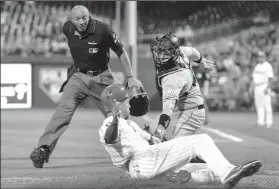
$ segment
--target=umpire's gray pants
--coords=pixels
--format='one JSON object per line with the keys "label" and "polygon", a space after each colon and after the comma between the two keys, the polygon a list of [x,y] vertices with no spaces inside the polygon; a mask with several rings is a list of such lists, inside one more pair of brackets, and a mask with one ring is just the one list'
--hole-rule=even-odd
{"label": "umpire's gray pants", "polygon": [[100,99],[101,91],[109,85],[113,84],[114,80],[110,70],[107,70],[97,76],[91,77],[87,75],[80,72],[74,73],[69,79],[67,83],[64,87],[64,90],[59,104],[56,110],[46,128],[44,133],[40,138],[38,143],[38,147],[43,146],[41,145],[46,145],[50,146],[51,154],[59,138],[64,132],[68,127],[70,123],[74,113],[79,104],[87,97],[89,97],[96,103],[97,107],[101,110],[102,114],[106,117],[106,112],[104,108],[101,103]]}

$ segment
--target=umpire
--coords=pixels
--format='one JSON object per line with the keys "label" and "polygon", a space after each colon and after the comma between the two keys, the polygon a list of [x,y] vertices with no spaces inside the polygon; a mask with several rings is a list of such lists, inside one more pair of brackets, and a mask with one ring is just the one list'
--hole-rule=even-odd
{"label": "umpire", "polygon": [[95,103],[106,118],[107,112],[100,102],[100,95],[103,89],[114,83],[114,80],[109,67],[110,54],[109,53],[110,48],[117,54],[126,74],[129,88],[135,87],[139,88],[143,88],[141,82],[134,77],[129,58],[123,46],[111,28],[106,24],[91,18],[88,9],[82,5],[78,5],[73,7],[70,14],[70,19],[63,25],[63,32],[68,40],[68,45],[70,49],[74,63],[68,70],[68,78],[63,84],[59,92],[63,92],[60,102],[53,116],[39,140],[37,147],[30,153],[30,158],[36,168],[42,168],[45,162],[48,163],[50,155],[53,151],[59,138],[68,127],[75,111],[78,106],[86,97],[90,97]]}

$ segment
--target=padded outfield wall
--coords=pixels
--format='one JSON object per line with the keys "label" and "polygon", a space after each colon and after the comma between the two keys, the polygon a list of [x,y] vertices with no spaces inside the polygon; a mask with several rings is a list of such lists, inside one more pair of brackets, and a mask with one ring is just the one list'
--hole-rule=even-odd
{"label": "padded outfield wall", "polygon": [[[1,108],[29,108],[33,107],[44,108],[53,108],[57,106],[61,96],[58,91],[61,85],[67,76],[67,68],[72,63],[72,59],[64,56],[54,57],[49,58],[43,57],[32,57],[24,58],[17,56],[9,56],[1,58],[1,91],[7,91],[4,93],[1,92],[1,102]],[[159,99],[156,90],[154,72],[154,66],[151,58],[145,57],[140,57],[138,60],[138,77],[142,82],[151,100],[151,109],[157,109],[161,107]],[[110,66],[118,82],[122,83],[126,82],[125,79],[120,62],[114,55],[111,59]],[[86,99],[81,105],[86,108],[96,108],[95,104],[89,99]],[[21,87],[19,93],[17,88],[15,87],[21,83],[24,83],[25,88]],[[26,83],[23,78],[29,78],[31,83]],[[21,71],[22,67],[28,67],[29,71],[23,70]],[[18,104],[12,106],[10,104]],[[24,88],[30,89],[28,91]],[[13,80],[17,77],[16,81]]]}

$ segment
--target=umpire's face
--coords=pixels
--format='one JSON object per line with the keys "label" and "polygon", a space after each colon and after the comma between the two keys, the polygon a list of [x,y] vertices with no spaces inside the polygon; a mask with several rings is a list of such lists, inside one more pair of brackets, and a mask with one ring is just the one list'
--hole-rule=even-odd
{"label": "umpire's face", "polygon": [[71,19],[72,23],[73,23],[79,32],[84,32],[87,28],[90,18],[89,12],[87,8],[83,6],[77,6],[73,8],[71,14]]}

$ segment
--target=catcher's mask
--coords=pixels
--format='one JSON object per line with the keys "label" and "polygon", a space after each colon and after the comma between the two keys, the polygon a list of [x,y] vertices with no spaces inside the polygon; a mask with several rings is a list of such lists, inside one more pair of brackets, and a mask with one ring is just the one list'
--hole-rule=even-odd
{"label": "catcher's mask", "polygon": [[175,58],[179,52],[179,48],[180,44],[179,40],[174,34],[170,33],[159,37],[157,36],[155,40],[154,41],[150,43],[150,47],[154,60],[157,64],[163,64],[167,63],[170,59]]}
{"label": "catcher's mask", "polygon": [[104,89],[101,94],[101,101],[105,108],[107,112],[111,112],[113,108],[114,101],[121,102],[122,102],[127,99],[129,99],[130,109],[130,115],[138,117],[144,115],[148,112],[149,108],[149,102],[147,94],[145,93],[143,89],[140,89],[134,88],[130,90],[124,87],[123,85],[119,84],[112,84]]}

